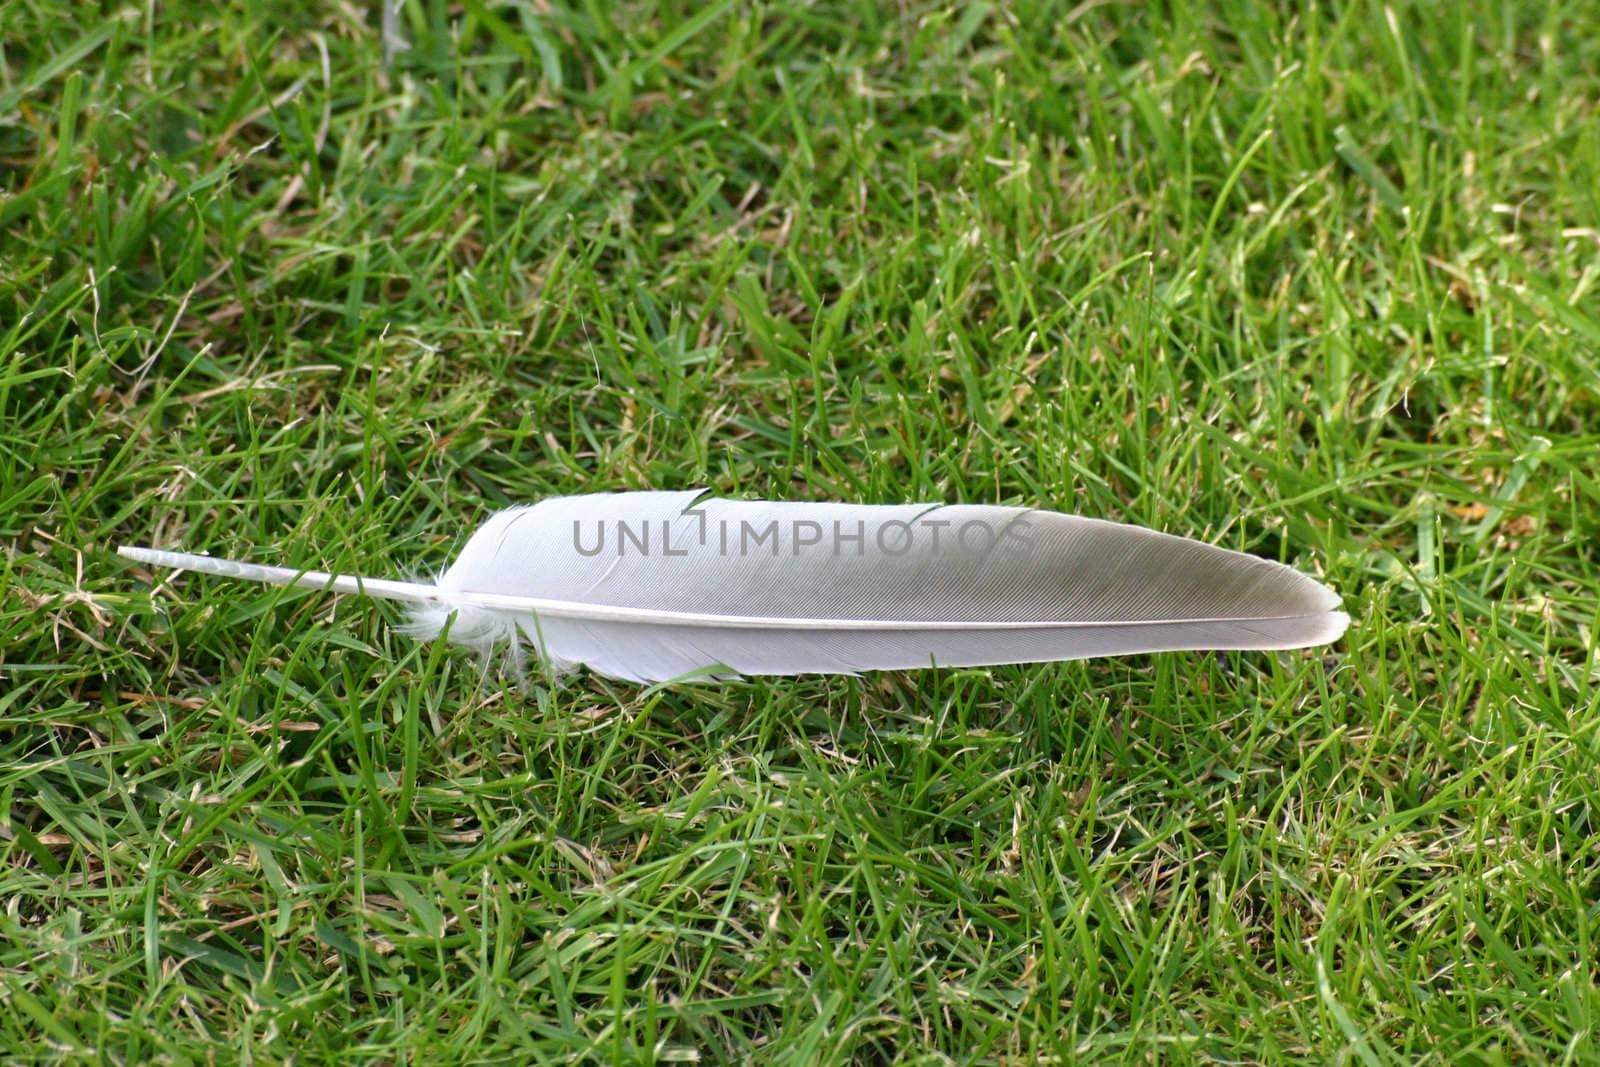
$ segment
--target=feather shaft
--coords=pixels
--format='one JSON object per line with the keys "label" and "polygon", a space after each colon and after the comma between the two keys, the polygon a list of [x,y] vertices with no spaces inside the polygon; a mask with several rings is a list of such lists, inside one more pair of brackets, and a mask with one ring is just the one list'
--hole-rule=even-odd
{"label": "feather shaft", "polygon": [[[755,616],[682,612],[658,609],[630,608],[526,596],[467,591],[447,595],[436,586],[255,564],[215,557],[122,545],[117,553],[124,558],[166,568],[186,570],[242,580],[406,602],[457,603],[495,611],[531,611],[554,618],[636,624],[655,624],[713,628],[883,631],[1065,629],[1104,626],[1103,622],[1044,620],[997,621],[813,618],[790,616]],[[1318,613],[1261,617],[1263,623],[1319,617]],[[1172,620],[1124,620],[1117,624],[1130,627],[1165,625]],[[1180,619],[1191,624],[1240,622],[1238,617]]]}
{"label": "feather shaft", "polygon": [[208,556],[131,546],[120,546],[117,553],[123,558],[164,568],[185,570],[262,583],[368,596],[373,598],[415,602],[438,600],[436,586],[382,579],[374,579],[250,563]]}

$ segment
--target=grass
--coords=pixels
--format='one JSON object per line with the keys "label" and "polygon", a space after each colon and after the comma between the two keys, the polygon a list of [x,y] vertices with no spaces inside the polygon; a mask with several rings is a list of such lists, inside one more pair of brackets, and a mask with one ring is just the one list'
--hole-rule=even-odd
{"label": "grass", "polygon": [[[1524,1063],[1600,1061],[1600,693],[1596,657],[1600,513],[1600,51],[1589,4],[1314,4],[1295,17],[1243,0],[1168,5],[583,4],[407,0],[399,24],[411,45],[386,71],[374,4],[96,5],[3,0],[0,25],[0,1049],[19,1062],[533,1061],[1047,1063],[1087,1060]],[[148,543],[382,576],[435,567],[490,509],[559,492],[707,486],[725,494],[798,499],[1013,502],[1133,521],[1289,561],[1340,588],[1356,621],[1339,646],[1307,654],[1162,657],[650,690],[590,677],[525,689],[457,652],[407,643],[374,603],[149,574],[114,557],[117,543]]]}

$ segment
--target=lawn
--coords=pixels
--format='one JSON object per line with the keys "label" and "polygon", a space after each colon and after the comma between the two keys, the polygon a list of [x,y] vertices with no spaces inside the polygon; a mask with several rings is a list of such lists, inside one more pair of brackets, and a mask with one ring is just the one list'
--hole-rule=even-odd
{"label": "lawn", "polygon": [[[1109,1061],[1600,1062],[1600,37],[1591,3],[1317,3],[1291,18],[1272,5],[711,3],[407,0],[387,49],[375,3],[99,4],[0,0],[0,1051],[9,1061],[1009,1063]],[[126,542],[390,578],[432,572],[493,509],[567,492],[701,486],[736,498],[1024,504],[1137,523],[1286,561],[1339,589],[1354,623],[1334,647],[647,688],[582,674],[558,680],[395,634],[392,605],[152,571],[114,555]]]}

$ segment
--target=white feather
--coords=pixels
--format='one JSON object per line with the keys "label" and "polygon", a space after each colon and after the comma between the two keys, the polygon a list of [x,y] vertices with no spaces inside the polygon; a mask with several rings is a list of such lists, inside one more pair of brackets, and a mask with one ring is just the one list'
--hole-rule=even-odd
{"label": "white feather", "polygon": [[580,664],[611,677],[652,682],[688,676],[775,675],[1048,661],[1171,650],[1299,648],[1333,642],[1349,624],[1334,591],[1282,564],[1141,528],[1044,511],[987,506],[809,504],[719,500],[691,491],[600,494],[557,498],[495,514],[476,531],[450,567],[431,585],[308,572],[139,548],[119,549],[125,557],[162,566],[413,602],[407,633],[430,640],[448,627],[451,641],[482,649],[521,635],[557,668]]}

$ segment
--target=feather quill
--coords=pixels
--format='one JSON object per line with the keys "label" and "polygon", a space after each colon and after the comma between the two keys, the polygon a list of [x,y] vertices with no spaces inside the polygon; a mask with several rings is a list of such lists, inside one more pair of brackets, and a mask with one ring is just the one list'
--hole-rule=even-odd
{"label": "feather quill", "polygon": [[1276,562],[1128,525],[1043,511],[982,505],[854,505],[721,500],[695,492],[646,491],[561,497],[499,512],[484,522],[434,584],[370,579],[124,546],[119,554],[145,564],[411,602],[408,634],[430,640],[449,627],[450,641],[484,650],[524,638],[556,669],[581,664],[609,677],[658,682],[688,676],[781,675],[1050,661],[1173,650],[1291,649],[1331,643],[1349,624],[1336,593],[1313,579]]}

